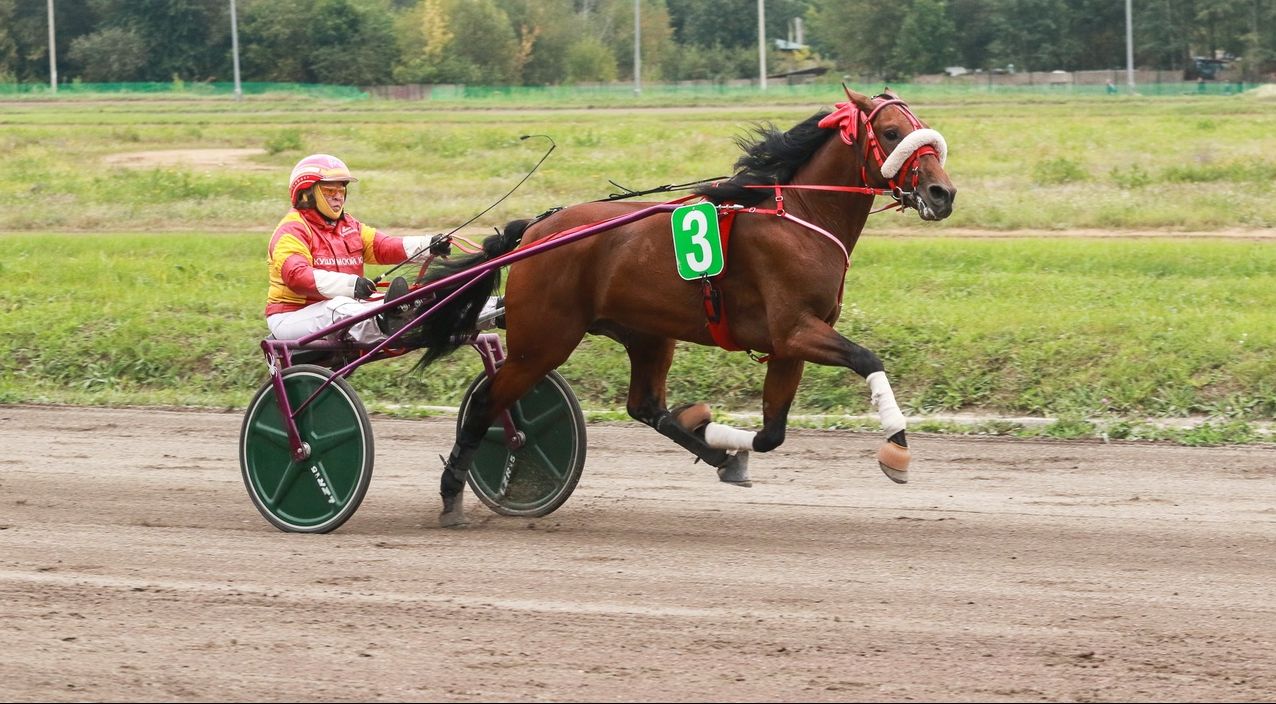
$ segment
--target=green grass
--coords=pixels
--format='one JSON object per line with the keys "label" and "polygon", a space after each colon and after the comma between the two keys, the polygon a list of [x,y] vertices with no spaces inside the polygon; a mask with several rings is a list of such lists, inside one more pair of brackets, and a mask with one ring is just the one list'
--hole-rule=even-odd
{"label": "green grass", "polygon": [[[903,238],[867,237],[856,250],[838,330],[882,356],[904,409],[911,414],[970,412],[1059,418],[1054,430],[1010,429],[1021,434],[1164,438],[1144,420],[1208,416],[1215,434],[1234,438],[1245,424],[1276,420],[1276,246],[1245,241]],[[265,234],[172,233],[87,235],[44,233],[0,237],[0,403],[186,405],[237,408],[245,404],[266,373],[257,344],[264,333]],[[670,379],[670,403],[705,400],[724,412],[757,412],[765,367],[740,354],[681,343]],[[363,367],[351,381],[374,408],[454,406],[479,367],[477,356],[463,349],[422,376],[409,373],[412,357]],[[587,408],[603,413],[623,411],[629,369],[622,348],[604,338],[589,338],[562,369]],[[852,416],[869,413],[866,385],[847,370],[810,365],[799,391],[795,413]],[[1105,429],[1079,425],[1103,418]]]}
{"label": "green grass", "polygon": [[[516,183],[539,158],[548,142],[518,139],[521,135],[548,134],[559,146],[537,175],[479,224],[495,224],[556,206],[600,198],[613,191],[609,179],[635,189],[727,174],[739,153],[731,140],[759,121],[787,128],[838,99],[840,87],[825,93],[772,97],[783,104],[717,103],[698,108],[592,110],[503,104],[499,110],[420,102],[322,100],[299,97],[288,101],[160,100],[9,102],[0,111],[0,147],[12,177],[0,183],[8,230],[266,229],[280,216],[285,174],[302,155],[320,151],[341,155],[362,178],[351,196],[351,210],[376,225],[400,231],[444,231],[478,213]],[[949,170],[959,190],[956,213],[942,224],[922,224],[914,218],[890,219],[892,229],[927,231],[954,228],[1055,230],[1081,228],[1199,231],[1264,228],[1276,225],[1276,103],[1247,95],[1165,98],[956,96],[923,94],[912,102],[917,113],[944,134],[950,146]],[[107,162],[111,156],[140,151],[209,148],[262,149],[243,166],[129,168]]]}
{"label": "green grass", "polygon": [[[617,96],[519,103],[506,97],[445,103],[257,97],[239,103],[219,98],[21,99],[0,102],[0,148],[10,177],[0,180],[5,216],[0,243],[0,403],[160,404],[240,408],[261,382],[266,237],[283,212],[285,175],[298,158],[315,150],[337,153],[360,175],[349,206],[363,220],[397,234],[446,231],[484,209],[513,186],[540,157],[548,142],[520,135],[549,134],[559,147],[532,180],[475,225],[477,229],[611,193],[610,179],[635,189],[726,174],[739,153],[731,139],[760,121],[788,127],[838,99],[839,87],[825,93],[795,91],[714,99],[644,96],[637,104],[699,106],[641,110]],[[919,89],[909,97],[917,113],[945,135],[950,147],[948,168],[959,191],[955,215],[940,224],[891,213],[873,216],[851,268],[840,330],[882,356],[908,413],[974,411],[1057,419],[1049,425],[929,422],[932,429],[1041,437],[1075,436],[1208,442],[1253,441],[1255,424],[1276,419],[1273,245],[1247,240],[967,240],[923,236],[966,231],[1158,230],[1164,232],[1254,231],[1276,227],[1276,103],[1249,95],[1164,98],[954,93]],[[429,405],[453,406],[480,367],[476,356],[463,350],[423,377],[408,374],[411,359],[371,364],[351,380],[375,409],[412,414]],[[741,355],[682,344],[671,377],[671,401],[706,400],[722,411],[756,412],[764,368]],[[868,409],[864,383],[845,371],[809,367],[798,397],[795,424],[854,426]],[[627,364],[618,345],[589,338],[563,369],[592,414],[619,414],[627,385]],[[239,166],[126,168],[108,160],[128,152],[209,148],[260,149]],[[1185,431],[1154,421],[1186,417],[1210,419]]]}

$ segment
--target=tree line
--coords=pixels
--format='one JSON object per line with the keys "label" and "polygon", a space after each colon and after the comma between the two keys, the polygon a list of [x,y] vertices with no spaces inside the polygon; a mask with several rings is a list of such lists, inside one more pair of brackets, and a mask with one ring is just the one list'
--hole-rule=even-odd
{"label": "tree line", "polygon": [[[752,0],[237,0],[237,25],[243,81],[375,85],[414,83],[456,83],[490,85],[545,85],[633,80],[634,36],[638,37],[642,81],[724,80],[758,76],[758,1]],[[1125,2],[1116,0],[765,0],[768,74],[818,67],[867,78],[898,81],[960,65],[970,70],[1025,71],[1116,69],[1126,66]],[[54,0],[58,76],[63,82],[230,81],[232,76],[230,0]],[[1265,80],[1276,70],[1276,0],[1135,0],[1132,4],[1136,67],[1193,73],[1195,56],[1234,58],[1245,81]],[[49,82],[48,0],[0,0],[0,84]]]}

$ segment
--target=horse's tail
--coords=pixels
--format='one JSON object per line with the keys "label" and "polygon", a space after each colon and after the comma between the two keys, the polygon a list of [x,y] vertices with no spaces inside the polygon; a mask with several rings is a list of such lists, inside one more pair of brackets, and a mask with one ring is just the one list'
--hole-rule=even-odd
{"label": "horse's tail", "polygon": [[[410,333],[411,343],[425,348],[425,352],[413,370],[421,370],[436,360],[449,354],[463,344],[468,335],[475,330],[477,319],[487,301],[500,284],[500,268],[495,269],[482,275],[455,298],[429,316],[418,328]],[[530,220],[516,220],[508,223],[502,231],[485,239],[479,252],[459,258],[449,258],[428,272],[418,283],[430,283],[486,262],[511,251],[518,246]],[[436,298],[444,298],[459,288],[459,284],[441,289],[436,294]]]}

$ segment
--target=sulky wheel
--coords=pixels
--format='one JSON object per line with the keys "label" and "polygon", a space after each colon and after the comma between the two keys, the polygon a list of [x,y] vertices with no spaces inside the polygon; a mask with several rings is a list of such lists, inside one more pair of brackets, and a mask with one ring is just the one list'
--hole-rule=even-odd
{"label": "sulky wheel", "polygon": [[[339,376],[296,418],[301,440],[309,446],[309,456],[301,462],[293,461],[287,432],[271,382],[265,382],[252,400],[245,415],[240,438],[240,458],[243,481],[255,506],[270,523],[285,532],[324,533],[334,530],[352,516],[366,494],[372,474],[374,453],[372,432],[367,412],[351,386]],[[334,373],[323,367],[302,364],[288,367],[282,373],[290,405],[295,409]]]}
{"label": "sulky wheel", "polygon": [[[567,382],[557,372],[551,371],[509,409],[515,426],[526,438],[521,449],[511,451],[507,445],[505,431],[499,417],[487,430],[476,453],[468,477],[469,485],[479,499],[496,513],[509,516],[536,517],[545,516],[557,509],[570,497],[581,475],[585,460],[586,442],[585,419],[576,398]],[[481,372],[465,394],[458,416],[458,430],[463,426],[475,393],[487,386],[489,378]]]}

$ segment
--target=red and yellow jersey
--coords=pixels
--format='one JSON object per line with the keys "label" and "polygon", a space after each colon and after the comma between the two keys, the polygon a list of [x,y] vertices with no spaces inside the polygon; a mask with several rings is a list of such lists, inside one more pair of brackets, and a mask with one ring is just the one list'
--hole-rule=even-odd
{"label": "red and yellow jersey", "polygon": [[363,276],[365,263],[380,264],[395,264],[405,261],[408,256],[403,239],[382,234],[346,213],[336,222],[330,222],[314,211],[292,209],[278,224],[271,238],[268,251],[269,281],[266,316],[297,310],[319,301],[340,295],[352,285],[352,276]]}

